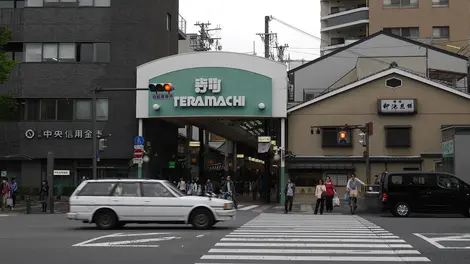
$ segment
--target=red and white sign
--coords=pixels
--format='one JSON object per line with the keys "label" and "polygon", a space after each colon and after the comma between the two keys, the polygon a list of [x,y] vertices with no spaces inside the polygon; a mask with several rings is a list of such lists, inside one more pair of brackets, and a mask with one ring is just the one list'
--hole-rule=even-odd
{"label": "red and white sign", "polygon": [[144,154],[142,149],[135,149],[134,152],[134,157],[135,159],[139,159],[143,158]]}

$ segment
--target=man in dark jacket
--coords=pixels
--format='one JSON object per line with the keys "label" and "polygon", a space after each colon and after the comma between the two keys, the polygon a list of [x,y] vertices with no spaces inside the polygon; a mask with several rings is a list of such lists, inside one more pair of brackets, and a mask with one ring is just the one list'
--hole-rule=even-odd
{"label": "man in dark jacket", "polygon": [[295,194],[295,187],[296,187],[294,183],[292,183],[290,179],[288,179],[288,183],[286,184],[284,192],[285,194],[285,214],[289,213],[287,212],[292,212],[293,202],[293,201]]}
{"label": "man in dark jacket", "polygon": [[224,194],[224,199],[227,199],[227,196],[231,196],[233,203],[235,208],[237,208],[236,196],[235,185],[233,181],[231,181],[231,177],[229,176],[227,176],[226,180],[222,189],[222,191]]}

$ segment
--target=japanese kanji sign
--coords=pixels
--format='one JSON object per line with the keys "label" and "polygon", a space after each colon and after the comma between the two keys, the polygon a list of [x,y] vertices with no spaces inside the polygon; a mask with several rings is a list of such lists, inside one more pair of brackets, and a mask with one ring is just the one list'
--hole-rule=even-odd
{"label": "japanese kanji sign", "polygon": [[[41,138],[48,139],[92,139],[93,135],[92,131],[90,130],[47,130],[37,131],[33,129],[27,129],[24,134],[27,139]],[[98,130],[96,134],[98,135],[102,134],[101,130]]]}
{"label": "japanese kanji sign", "polygon": [[417,100],[415,99],[379,99],[378,102],[378,113],[381,114],[416,114],[417,112]]}

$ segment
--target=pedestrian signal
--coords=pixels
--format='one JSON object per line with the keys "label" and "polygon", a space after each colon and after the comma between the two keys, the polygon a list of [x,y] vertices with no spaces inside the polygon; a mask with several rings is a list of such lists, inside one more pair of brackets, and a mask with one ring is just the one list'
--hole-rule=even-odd
{"label": "pedestrian signal", "polygon": [[347,138],[348,136],[346,131],[340,131],[338,134],[338,143],[341,144],[347,144]]}

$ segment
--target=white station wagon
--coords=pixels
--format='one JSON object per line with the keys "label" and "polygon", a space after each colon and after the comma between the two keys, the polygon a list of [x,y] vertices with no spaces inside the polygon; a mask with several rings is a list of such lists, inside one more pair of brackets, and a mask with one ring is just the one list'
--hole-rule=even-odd
{"label": "white station wagon", "polygon": [[69,202],[69,212],[66,217],[71,220],[80,220],[86,223],[95,223],[99,229],[111,229],[122,227],[128,223],[173,223],[192,224],[195,229],[208,229],[218,222],[234,219],[236,214],[232,201],[202,196],[185,196],[169,182],[164,180],[130,179],[120,180],[88,180],[81,183],[70,197]]}

